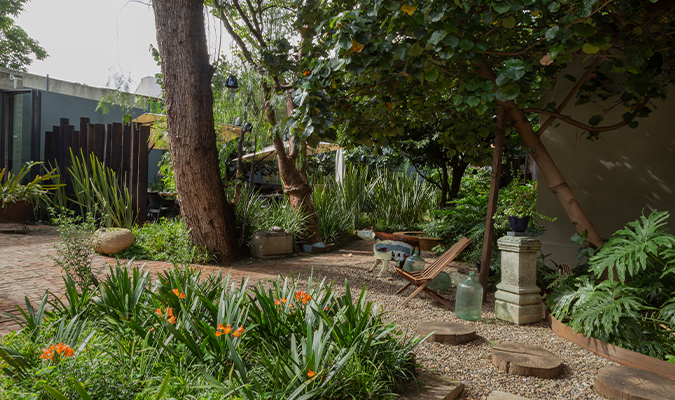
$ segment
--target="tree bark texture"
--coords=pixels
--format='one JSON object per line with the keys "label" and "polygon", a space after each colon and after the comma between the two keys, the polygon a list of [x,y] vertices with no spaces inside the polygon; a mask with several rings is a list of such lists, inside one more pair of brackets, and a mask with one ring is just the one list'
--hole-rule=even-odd
{"label": "tree bark texture", "polygon": [[[534,131],[522,110],[512,101],[503,101],[497,100],[499,106],[508,111],[508,119],[510,123],[518,133],[523,143],[530,151],[540,170],[548,182],[549,188],[563,208],[578,233],[588,232],[587,241],[599,248],[604,242],[576,199],[572,191],[539,137]],[[495,76],[493,71],[484,59],[480,59],[478,75],[485,79],[495,82]]]}
{"label": "tree bark texture", "polygon": [[209,62],[205,32],[202,1],[188,0],[162,0],[153,2],[158,46],[161,58],[164,80],[167,123],[177,191],[180,199],[183,218],[193,243],[218,252],[221,261],[232,261],[237,255],[234,208],[226,200],[223,184],[220,179],[212,105],[213,101],[211,82],[213,70]]}
{"label": "tree bark texture", "polygon": [[463,161],[459,161],[454,165],[452,165],[452,179],[448,200],[451,201],[457,198],[459,193],[460,188],[462,179],[467,168],[469,164]]}
{"label": "tree bark texture", "polygon": [[490,187],[485,227],[484,238],[481,260],[481,269],[479,279],[480,284],[483,286],[483,298],[485,301],[488,291],[488,284],[494,235],[494,215],[497,209],[502,165],[502,159],[505,140],[506,116],[506,110],[501,108],[498,112],[497,127],[495,137]]}
{"label": "tree bark texture", "polygon": [[304,239],[305,243],[311,245],[322,241],[319,233],[318,222],[315,209],[311,200],[312,189],[307,180],[296,167],[295,162],[286,152],[283,141],[276,131],[273,137],[273,142],[277,156],[279,173],[284,184],[285,193],[289,195],[291,206],[295,211],[299,211],[308,216],[305,226],[306,232]]}

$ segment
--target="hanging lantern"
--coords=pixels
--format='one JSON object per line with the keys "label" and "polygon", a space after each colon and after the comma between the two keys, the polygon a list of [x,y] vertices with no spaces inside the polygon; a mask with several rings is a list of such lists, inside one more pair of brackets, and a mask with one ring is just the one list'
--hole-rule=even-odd
{"label": "hanging lantern", "polygon": [[239,86],[238,87],[237,77],[234,75],[230,74],[227,78],[225,83],[226,87],[232,91],[234,91],[238,90]]}

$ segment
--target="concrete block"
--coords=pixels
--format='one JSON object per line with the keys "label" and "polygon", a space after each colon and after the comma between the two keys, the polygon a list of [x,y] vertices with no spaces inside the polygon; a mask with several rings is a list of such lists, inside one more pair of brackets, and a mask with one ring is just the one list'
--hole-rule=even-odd
{"label": "concrete block", "polygon": [[255,232],[250,242],[253,252],[256,257],[262,258],[292,254],[293,250],[293,237],[291,233],[285,232],[275,232],[260,231]]}

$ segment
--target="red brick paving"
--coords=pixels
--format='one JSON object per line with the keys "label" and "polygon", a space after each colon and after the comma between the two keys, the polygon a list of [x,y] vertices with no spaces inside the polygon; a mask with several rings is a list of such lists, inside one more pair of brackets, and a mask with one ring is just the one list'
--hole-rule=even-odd
{"label": "red brick paving", "polygon": [[[63,293],[63,273],[48,256],[55,255],[54,243],[59,240],[56,227],[42,225],[30,225],[27,233],[11,233],[6,229],[0,230],[0,313],[10,313],[17,316],[16,303],[25,308],[24,297],[28,297],[34,306],[47,290],[58,295]],[[248,277],[252,282],[293,274],[308,272],[313,268],[317,270],[345,264],[372,261],[372,244],[360,240],[348,244],[341,249],[330,253],[310,255],[296,255],[282,258],[264,259],[247,259],[226,266],[196,265],[200,269],[207,272],[224,270],[237,280]],[[171,267],[171,263],[139,260],[134,265],[145,265],[154,274]],[[13,319],[0,314],[0,336],[18,328]],[[94,268],[103,267],[107,264],[114,264],[115,258],[96,255],[93,261]],[[101,272],[107,272],[106,267]]]}

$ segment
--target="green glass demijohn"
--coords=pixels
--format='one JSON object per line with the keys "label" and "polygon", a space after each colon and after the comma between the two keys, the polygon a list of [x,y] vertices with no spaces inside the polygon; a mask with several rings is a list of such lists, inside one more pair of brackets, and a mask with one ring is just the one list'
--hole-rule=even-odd
{"label": "green glass demijohn", "polygon": [[413,255],[407,258],[405,261],[403,268],[405,271],[409,272],[422,271],[425,267],[425,262],[423,258],[419,254],[419,250],[415,249]]}
{"label": "green glass demijohn", "polygon": [[460,282],[457,286],[455,312],[456,316],[461,319],[473,321],[481,320],[481,314],[483,295],[483,288],[474,278],[474,273],[472,270],[467,280]]}

